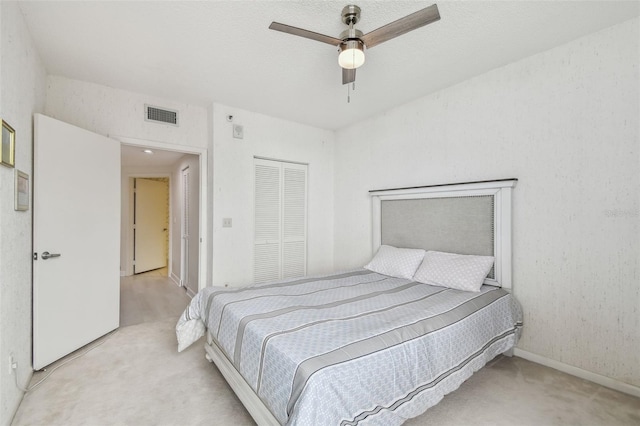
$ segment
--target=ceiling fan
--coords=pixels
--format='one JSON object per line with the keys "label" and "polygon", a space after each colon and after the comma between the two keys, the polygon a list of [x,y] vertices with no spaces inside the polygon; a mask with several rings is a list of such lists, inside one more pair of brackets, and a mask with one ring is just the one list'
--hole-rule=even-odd
{"label": "ceiling fan", "polygon": [[436,3],[430,6],[385,25],[364,35],[360,30],[354,28],[354,25],[360,21],[361,9],[355,5],[348,5],[344,7],[341,14],[343,23],[347,24],[349,28],[342,32],[338,38],[333,37],[307,30],[276,22],[272,22],[268,29],[275,30],[337,46],[339,50],[338,62],[342,69],[342,84],[347,84],[355,81],[356,69],[364,64],[365,58],[364,51],[384,42],[441,19]]}

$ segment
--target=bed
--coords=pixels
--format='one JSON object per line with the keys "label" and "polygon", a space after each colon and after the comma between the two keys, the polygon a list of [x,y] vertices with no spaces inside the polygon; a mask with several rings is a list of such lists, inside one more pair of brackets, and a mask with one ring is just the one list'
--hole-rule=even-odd
{"label": "bed", "polygon": [[[218,367],[250,413],[259,425],[348,425],[365,424],[394,425],[421,414],[439,401],[497,355],[510,352],[517,342],[522,326],[522,312],[511,292],[511,192],[517,180],[510,180],[372,191],[373,229],[373,258],[366,267],[327,275],[306,277],[237,288],[208,287],[199,292],[182,315],[176,328],[180,351],[207,333],[206,354]],[[491,265],[483,261],[483,276],[475,280],[471,291],[457,288],[455,282],[442,281],[432,273],[439,270],[437,263],[445,254],[447,259],[478,261],[491,257]]]}

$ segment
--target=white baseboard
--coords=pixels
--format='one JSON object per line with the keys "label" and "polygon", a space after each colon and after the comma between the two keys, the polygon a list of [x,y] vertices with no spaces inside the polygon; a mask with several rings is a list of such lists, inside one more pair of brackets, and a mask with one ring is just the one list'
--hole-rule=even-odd
{"label": "white baseboard", "polygon": [[172,273],[171,272],[169,278],[179,287],[183,287],[190,298],[194,297],[196,293],[189,288],[185,286],[182,286],[180,282],[180,278],[176,275]]}
{"label": "white baseboard", "polygon": [[171,272],[169,276],[169,277],[177,286],[181,286],[180,282],[180,278],[172,272]]}
{"label": "white baseboard", "polygon": [[640,397],[640,387],[635,386],[595,373],[585,370],[533,353],[515,347],[514,355],[528,360],[566,373],[598,384],[636,397]]}

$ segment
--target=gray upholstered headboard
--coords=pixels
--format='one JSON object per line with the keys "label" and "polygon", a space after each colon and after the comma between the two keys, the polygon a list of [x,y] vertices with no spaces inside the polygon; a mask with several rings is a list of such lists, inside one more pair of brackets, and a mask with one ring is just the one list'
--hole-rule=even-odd
{"label": "gray upholstered headboard", "polygon": [[456,184],[436,185],[421,187],[370,191],[373,203],[373,248],[375,253],[381,244],[398,247],[417,248],[463,254],[490,255],[495,257],[494,267],[484,283],[511,289],[511,191],[517,182],[516,178],[504,180]]}

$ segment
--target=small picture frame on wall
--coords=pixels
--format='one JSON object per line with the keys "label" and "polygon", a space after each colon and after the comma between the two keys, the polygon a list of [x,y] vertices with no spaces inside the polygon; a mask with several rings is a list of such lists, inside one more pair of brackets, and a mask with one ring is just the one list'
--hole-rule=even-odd
{"label": "small picture frame on wall", "polygon": [[15,131],[9,124],[2,120],[2,143],[0,153],[0,164],[9,167],[15,167]]}
{"label": "small picture frame on wall", "polygon": [[29,208],[30,191],[29,188],[29,175],[15,168],[15,207],[14,207],[16,211],[27,211]]}

